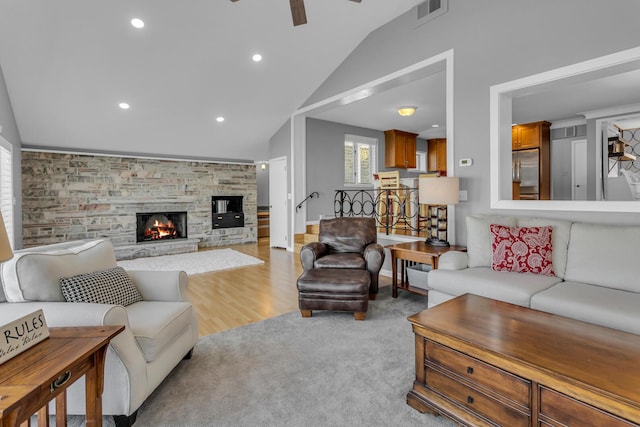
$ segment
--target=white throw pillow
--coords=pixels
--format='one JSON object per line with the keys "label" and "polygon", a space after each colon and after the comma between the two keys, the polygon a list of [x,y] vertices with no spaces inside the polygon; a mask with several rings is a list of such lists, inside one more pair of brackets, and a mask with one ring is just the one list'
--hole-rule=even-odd
{"label": "white throw pillow", "polygon": [[83,241],[60,248],[61,245],[56,245],[56,250],[48,251],[46,247],[16,252],[13,258],[1,265],[3,291],[8,302],[38,301],[64,301],[59,282],[60,278],[117,267],[113,246],[110,240],[106,239],[99,240]]}
{"label": "white throw pillow", "polygon": [[490,225],[495,224],[515,227],[517,222],[515,217],[492,215],[479,215],[475,216],[469,216],[466,218],[467,232],[467,245],[468,267],[491,267],[492,259]]}

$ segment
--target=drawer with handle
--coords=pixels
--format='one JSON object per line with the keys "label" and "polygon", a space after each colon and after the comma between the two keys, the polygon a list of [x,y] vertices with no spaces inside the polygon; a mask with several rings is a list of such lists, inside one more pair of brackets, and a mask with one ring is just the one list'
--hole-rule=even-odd
{"label": "drawer with handle", "polygon": [[484,393],[457,381],[449,377],[445,374],[427,366],[425,372],[426,386],[456,404],[500,426],[508,426],[512,427],[525,426],[530,426],[531,421],[529,414],[520,411],[512,407],[507,406]]}
{"label": "drawer with handle", "polygon": [[530,408],[531,385],[529,381],[447,347],[428,340],[425,346],[425,357],[427,361],[445,368],[454,374],[468,381],[479,385],[492,391],[521,406],[526,409]]}

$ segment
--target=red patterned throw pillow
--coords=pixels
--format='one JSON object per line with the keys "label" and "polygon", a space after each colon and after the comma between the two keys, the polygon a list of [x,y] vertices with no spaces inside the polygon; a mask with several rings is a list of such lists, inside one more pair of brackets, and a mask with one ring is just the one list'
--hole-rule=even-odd
{"label": "red patterned throw pillow", "polygon": [[526,272],[551,276],[554,276],[552,257],[552,226],[536,227],[512,227],[492,224],[490,225],[492,252],[492,269],[496,271]]}

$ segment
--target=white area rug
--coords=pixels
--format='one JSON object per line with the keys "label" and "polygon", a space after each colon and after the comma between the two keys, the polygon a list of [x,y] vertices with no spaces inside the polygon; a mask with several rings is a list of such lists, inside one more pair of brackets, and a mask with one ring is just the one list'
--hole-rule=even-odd
{"label": "white area rug", "polygon": [[264,261],[231,249],[216,249],[182,254],[140,258],[129,260],[118,261],[117,264],[127,270],[185,271],[189,275],[199,274],[206,272],[230,269],[247,266],[263,264]]}

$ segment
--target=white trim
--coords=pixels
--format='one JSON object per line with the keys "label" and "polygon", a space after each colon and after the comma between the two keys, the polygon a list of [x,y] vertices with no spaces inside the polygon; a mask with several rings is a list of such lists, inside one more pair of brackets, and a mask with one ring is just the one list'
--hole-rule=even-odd
{"label": "white trim", "polygon": [[135,158],[137,159],[154,160],[179,161],[224,164],[253,165],[256,163],[252,160],[243,161],[221,160],[192,157],[177,158],[179,157],[166,157],[143,154],[116,153],[102,152],[94,152],[86,150],[69,150],[61,148],[55,149],[28,147],[22,147],[21,152],[36,152],[62,154],[83,155],[101,157]]}
{"label": "white trim", "polygon": [[619,67],[626,70],[640,60],[640,46],[604,56],[492,86],[490,92],[490,209],[572,211],[615,212],[640,212],[640,203],[632,201],[574,201],[538,200],[516,201],[501,197],[511,193],[511,189],[506,187],[506,183],[510,183],[511,172],[509,168],[500,168],[501,165],[510,164],[511,154],[511,102],[514,94],[531,93],[533,88],[539,89],[558,85],[562,79],[575,79],[588,77],[589,73],[600,75],[609,70],[613,72]]}
{"label": "white trim", "polygon": [[[412,65],[351,89],[299,109],[291,115],[291,141],[292,147],[297,144],[304,146],[306,138],[306,131],[296,136],[294,123],[296,119],[305,118],[311,113],[318,113],[339,106],[348,104],[403,84],[407,81],[407,77],[419,77],[433,70],[433,67],[444,66],[446,74],[446,127],[447,149],[447,166],[448,176],[455,176],[454,147],[454,96],[453,92],[454,86],[453,78],[454,74],[454,50],[450,49]],[[451,205],[448,212],[448,235],[450,241],[455,242],[455,206]],[[290,177],[292,182],[297,178],[304,180],[304,175],[297,175],[292,169]]]}

